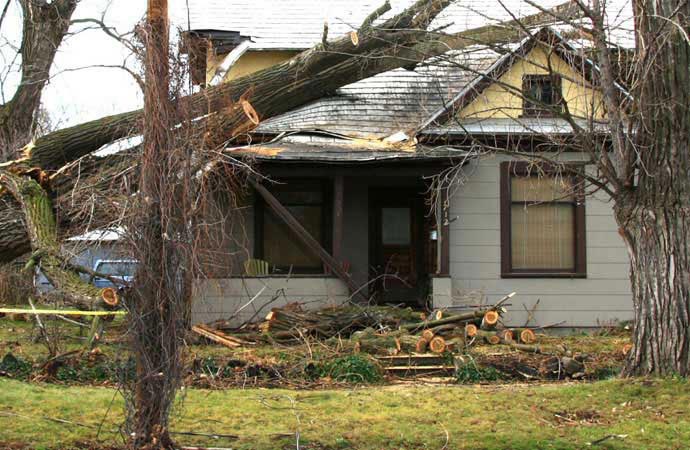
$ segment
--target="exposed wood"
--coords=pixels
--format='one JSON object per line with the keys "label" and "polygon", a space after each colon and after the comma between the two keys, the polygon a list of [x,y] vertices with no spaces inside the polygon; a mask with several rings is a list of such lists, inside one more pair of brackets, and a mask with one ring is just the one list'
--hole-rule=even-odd
{"label": "exposed wood", "polygon": [[429,349],[431,352],[439,354],[439,353],[443,353],[446,349],[446,342],[444,338],[440,336],[434,336],[429,343]]}
{"label": "exposed wood", "polygon": [[476,336],[478,331],[478,327],[474,324],[469,323],[465,327],[465,333],[467,337],[472,337]]}
{"label": "exposed wood", "polygon": [[427,341],[431,341],[435,335],[434,331],[431,329],[426,329],[421,333],[421,337],[427,340]]}
{"label": "exposed wood", "polygon": [[525,328],[523,329],[518,329],[514,331],[517,335],[519,342],[525,344],[533,344],[536,340],[536,335],[531,329]]}
{"label": "exposed wood", "polygon": [[482,319],[481,326],[482,329],[491,329],[497,324],[500,317],[497,311],[491,310],[485,313]]}
{"label": "exposed wood", "polygon": [[218,330],[211,329],[205,325],[200,324],[192,326],[192,331],[210,340],[230,348],[236,348],[247,345],[252,344],[247,341],[228,335]]}
{"label": "exposed wood", "polygon": [[429,341],[423,337],[420,337],[417,341],[415,347],[415,352],[418,353],[425,353],[428,347]]}

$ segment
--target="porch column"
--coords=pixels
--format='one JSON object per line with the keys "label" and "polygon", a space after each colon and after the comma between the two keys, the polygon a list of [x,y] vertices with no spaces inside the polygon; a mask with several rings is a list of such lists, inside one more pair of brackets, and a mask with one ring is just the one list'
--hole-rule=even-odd
{"label": "porch column", "polygon": [[342,264],[342,244],[344,232],[343,231],[344,224],[343,223],[344,187],[344,179],[343,175],[335,175],[333,182],[333,212],[332,255],[335,260]]}

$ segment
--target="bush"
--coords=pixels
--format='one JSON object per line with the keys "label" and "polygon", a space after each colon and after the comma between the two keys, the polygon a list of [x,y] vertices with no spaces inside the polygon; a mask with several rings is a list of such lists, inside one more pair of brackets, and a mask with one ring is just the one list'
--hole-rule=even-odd
{"label": "bush", "polygon": [[369,359],[359,355],[350,355],[323,362],[318,367],[318,372],[321,377],[330,377],[335,380],[356,383],[374,383],[382,381],[382,375],[378,365]]}
{"label": "bush", "polygon": [[22,358],[14,356],[12,353],[7,353],[0,361],[0,374],[7,375],[16,378],[26,378],[32,373],[32,364]]}
{"label": "bush", "polygon": [[465,364],[457,368],[455,373],[456,381],[459,383],[473,383],[502,380],[506,378],[503,373],[493,367],[479,367],[473,362]]}

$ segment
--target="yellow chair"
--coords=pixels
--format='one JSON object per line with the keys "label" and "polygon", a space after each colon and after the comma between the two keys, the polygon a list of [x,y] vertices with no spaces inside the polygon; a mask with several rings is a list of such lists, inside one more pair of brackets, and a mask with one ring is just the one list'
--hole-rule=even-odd
{"label": "yellow chair", "polygon": [[248,276],[252,276],[256,277],[269,275],[269,263],[266,261],[258,259],[248,259],[244,264],[245,274]]}

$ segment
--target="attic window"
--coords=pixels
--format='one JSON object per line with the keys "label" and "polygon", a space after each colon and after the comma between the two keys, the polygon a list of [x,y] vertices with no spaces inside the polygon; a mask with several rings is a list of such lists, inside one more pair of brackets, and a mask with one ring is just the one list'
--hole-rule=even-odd
{"label": "attic window", "polygon": [[555,73],[551,75],[524,75],[522,83],[523,103],[523,117],[537,117],[552,116],[561,111],[563,104],[561,86],[561,77]]}

